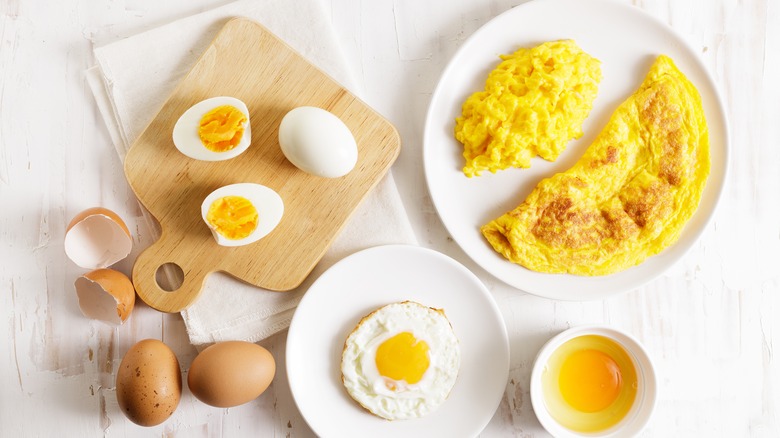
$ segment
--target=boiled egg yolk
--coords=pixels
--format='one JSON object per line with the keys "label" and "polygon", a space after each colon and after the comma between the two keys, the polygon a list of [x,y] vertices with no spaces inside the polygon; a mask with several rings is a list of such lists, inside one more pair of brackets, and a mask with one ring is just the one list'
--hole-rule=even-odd
{"label": "boiled egg yolk", "polygon": [[218,233],[227,238],[236,240],[246,238],[257,228],[259,216],[257,210],[249,200],[240,196],[225,196],[214,201],[209,208],[206,219],[214,228]]}
{"label": "boiled egg yolk", "polygon": [[395,390],[396,386],[393,381],[404,381],[409,384],[414,384],[420,381],[430,365],[428,344],[424,341],[416,339],[412,333],[402,332],[384,341],[377,349],[375,358],[377,369],[382,376],[393,380],[387,382],[388,389]]}
{"label": "boiled egg yolk", "polygon": [[563,362],[559,378],[559,385],[562,396],[573,408],[583,412],[598,412],[610,406],[617,398],[620,393],[623,384],[621,371],[615,360],[603,352],[592,349],[586,349],[574,353]]}
{"label": "boiled egg yolk", "polygon": [[204,146],[208,149],[215,152],[222,152],[230,150],[236,147],[239,143],[244,133],[244,124],[247,120],[246,115],[235,107],[228,105],[224,105],[215,108],[204,115],[200,121],[198,131],[199,136]]}

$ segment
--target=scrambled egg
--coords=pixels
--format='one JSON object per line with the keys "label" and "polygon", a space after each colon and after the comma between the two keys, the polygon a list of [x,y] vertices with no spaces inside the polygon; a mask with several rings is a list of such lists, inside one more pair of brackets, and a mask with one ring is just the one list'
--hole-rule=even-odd
{"label": "scrambled egg", "polygon": [[565,148],[568,141],[582,136],[581,126],[591,110],[601,78],[600,61],[585,53],[572,39],[545,43],[530,49],[522,48],[510,55],[501,56],[502,61],[488,76],[484,90],[471,95],[462,105],[462,115],[456,119],[455,136],[464,146],[465,166],[462,171],[469,177],[480,174],[484,169],[493,172],[511,167],[529,168],[531,157],[538,155],[553,162]]}
{"label": "scrambled egg", "polygon": [[540,272],[585,275],[606,275],[636,265],[675,242],[684,226],[697,209],[710,169],[708,131],[700,97],[695,87],[676,67],[669,57],[659,56],[639,89],[618,107],[606,126],[578,162],[568,170],[541,181],[524,202],[515,209],[482,227],[483,234],[495,250],[511,261]]}

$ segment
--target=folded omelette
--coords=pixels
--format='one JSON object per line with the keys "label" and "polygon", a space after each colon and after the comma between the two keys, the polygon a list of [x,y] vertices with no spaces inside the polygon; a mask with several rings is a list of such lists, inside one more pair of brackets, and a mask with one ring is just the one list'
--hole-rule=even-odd
{"label": "folded omelette", "polygon": [[693,84],[678,70],[670,58],[662,55],[657,58],[639,89],[617,108],[606,126],[576,164],[568,170],[541,181],[521,205],[482,227],[482,233],[495,250],[511,261],[534,271],[594,276],[610,274],[636,265],[674,243],[697,208],[710,170],[708,131],[700,96]]}

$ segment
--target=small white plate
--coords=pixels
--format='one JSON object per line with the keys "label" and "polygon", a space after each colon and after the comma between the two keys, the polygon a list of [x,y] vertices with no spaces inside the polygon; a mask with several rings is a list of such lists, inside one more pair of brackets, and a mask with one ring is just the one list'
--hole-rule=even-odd
{"label": "small white plate", "polygon": [[[693,49],[667,25],[637,8],[621,2],[606,0],[537,0],[516,7],[496,17],[473,34],[457,52],[443,73],[429,106],[424,137],[424,164],[427,182],[434,205],[451,236],[472,259],[486,270],[509,285],[539,296],[568,300],[592,300],[638,287],[656,277],[682,257],[704,230],[714,211],[723,187],[727,168],[728,132],[726,116],[714,82],[700,59],[699,50]],[[711,172],[697,211],[685,227],[677,243],[638,266],[610,276],[588,277],[537,273],[511,263],[495,252],[480,233],[481,226],[520,204],[541,179],[565,170],[573,165],[604,126],[617,106],[637,89],[658,54],[668,54],[700,91],[709,128],[711,159]],[[468,179],[463,174],[462,145],[454,139],[454,120],[460,115],[462,104],[471,93],[482,90],[488,73],[500,62],[498,55],[511,53],[520,47],[532,47],[543,42],[573,38],[584,50],[602,61],[603,77],[593,109],[583,126],[584,137],[570,143],[554,164],[535,157],[530,169],[511,169]]]}
{"label": "small white plate", "polygon": [[[314,432],[323,437],[396,437],[475,436],[485,427],[495,413],[505,390],[509,368],[509,352],[508,337],[501,313],[489,292],[476,276],[453,259],[435,251],[413,246],[392,245],[372,248],[351,255],[329,268],[307,291],[296,310],[288,333],[286,355],[288,379],[294,399],[303,416]],[[351,399],[342,385],[340,367],[344,341],[363,316],[384,305],[405,300],[415,301],[427,306],[444,309],[460,342],[461,364],[457,380],[447,400],[434,412],[420,419],[388,421],[370,414]]]}

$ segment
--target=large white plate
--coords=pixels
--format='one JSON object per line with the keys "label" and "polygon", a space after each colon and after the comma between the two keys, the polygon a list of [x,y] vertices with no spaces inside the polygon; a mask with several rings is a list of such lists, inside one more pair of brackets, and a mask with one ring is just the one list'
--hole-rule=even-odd
{"label": "large white plate", "polygon": [[[424,136],[424,164],[428,187],[436,209],[451,236],[474,261],[496,277],[517,288],[533,294],[554,299],[583,300],[603,298],[611,294],[636,288],[660,274],[679,260],[695,242],[712,216],[723,187],[727,167],[728,145],[727,119],[713,80],[694,49],[665,24],[635,7],[609,0],[537,0],[516,7],[496,17],[473,34],[457,52],[443,73],[429,106]],[[567,169],[573,165],[607,122],[612,111],[640,85],[652,63],[659,54],[668,54],[695,85],[701,94],[709,129],[712,169],[698,210],[686,226],[678,242],[640,265],[613,275],[594,277],[545,274],[531,271],[507,261],[493,250],[479,231],[480,226],[519,205],[541,179]],[[568,145],[567,149],[554,164],[535,157],[530,169],[511,169],[468,179],[463,174],[462,145],[454,139],[454,119],[460,115],[462,103],[472,93],[483,89],[486,76],[499,62],[498,55],[511,53],[520,47],[531,47],[546,41],[573,38],[584,50],[602,61],[603,77],[593,109],[583,127],[584,136]]]}
{"label": "large white plate", "polygon": [[[491,419],[503,395],[508,377],[509,363],[508,337],[501,314],[490,293],[475,275],[454,260],[438,252],[414,246],[391,245],[372,248],[349,256],[328,269],[307,291],[296,310],[288,333],[286,356],[288,376],[293,397],[305,420],[318,435],[326,437],[393,437],[476,436]],[[434,412],[420,419],[388,421],[368,413],[349,397],[341,382],[340,364],[344,341],[363,316],[384,305],[409,300],[444,310],[460,342],[461,352],[461,366],[457,380],[447,400]]]}

